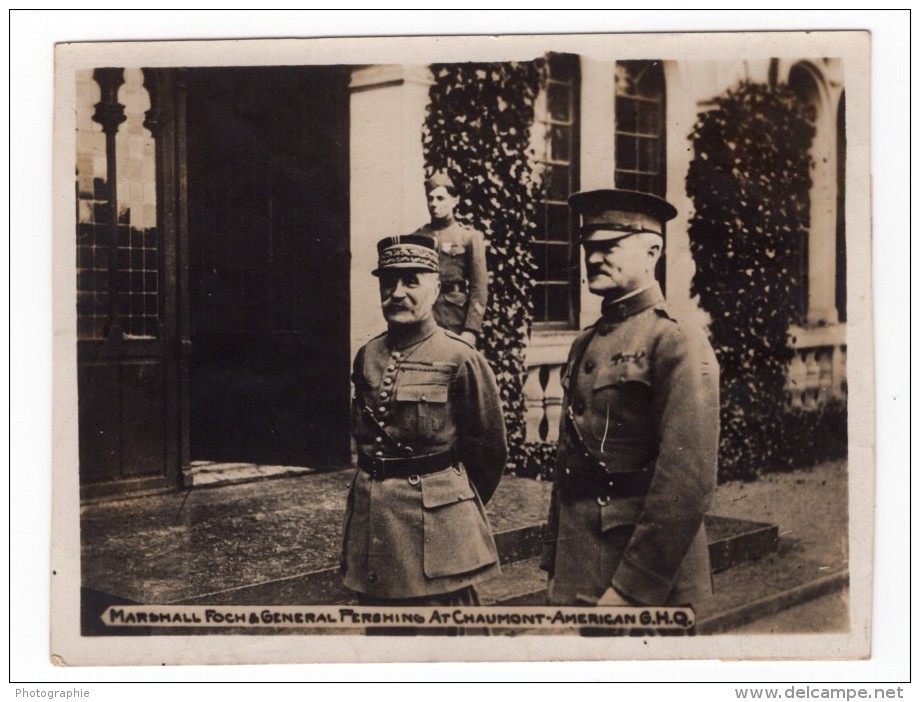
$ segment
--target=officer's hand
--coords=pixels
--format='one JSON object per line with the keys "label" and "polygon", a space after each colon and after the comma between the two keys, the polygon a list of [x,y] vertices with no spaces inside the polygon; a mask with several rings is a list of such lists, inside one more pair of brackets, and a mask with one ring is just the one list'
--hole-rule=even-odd
{"label": "officer's hand", "polygon": [[632,606],[632,603],[627,600],[623,597],[612,587],[608,587],[607,589],[596,602],[596,606]]}
{"label": "officer's hand", "polygon": [[477,335],[470,331],[463,331],[460,335],[462,339],[471,345],[475,347],[476,343]]}

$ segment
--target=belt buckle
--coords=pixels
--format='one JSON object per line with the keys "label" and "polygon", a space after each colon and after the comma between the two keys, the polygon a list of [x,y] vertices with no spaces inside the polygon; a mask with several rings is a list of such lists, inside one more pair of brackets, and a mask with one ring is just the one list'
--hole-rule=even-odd
{"label": "belt buckle", "polygon": [[372,459],[372,469],[371,476],[373,480],[380,481],[385,480],[385,457],[374,456]]}

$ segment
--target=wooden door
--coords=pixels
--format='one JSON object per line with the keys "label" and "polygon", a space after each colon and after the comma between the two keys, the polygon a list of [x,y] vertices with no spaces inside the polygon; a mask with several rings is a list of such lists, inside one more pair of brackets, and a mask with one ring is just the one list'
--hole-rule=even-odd
{"label": "wooden door", "polygon": [[261,67],[189,69],[187,108],[188,222],[189,408],[190,460],[321,466],[345,463],[349,455],[348,404],[349,383],[348,120],[347,72],[341,67]]}

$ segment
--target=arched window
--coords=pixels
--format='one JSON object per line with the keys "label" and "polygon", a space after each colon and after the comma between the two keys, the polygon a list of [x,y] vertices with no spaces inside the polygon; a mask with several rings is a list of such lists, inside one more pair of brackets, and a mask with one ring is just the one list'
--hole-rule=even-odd
{"label": "arched window", "polygon": [[840,96],[837,115],[837,182],[836,257],[836,280],[835,299],[839,322],[847,321],[846,240],[846,197],[846,153],[847,149],[846,138],[845,93]]}
{"label": "arched window", "polygon": [[[804,66],[796,65],[789,72],[789,85],[798,97],[804,110],[804,116],[813,123],[816,121],[818,105],[818,87],[812,74]],[[799,290],[797,307],[798,323],[804,325],[808,323],[810,278],[810,243],[809,238],[813,235],[811,233],[801,240],[798,272]],[[814,222],[809,225],[813,228]]]}
{"label": "arched window", "polygon": [[615,69],[615,89],[616,93],[615,116],[615,182],[617,187],[664,196],[666,185],[665,156],[665,87],[663,69],[660,61],[617,61]]}

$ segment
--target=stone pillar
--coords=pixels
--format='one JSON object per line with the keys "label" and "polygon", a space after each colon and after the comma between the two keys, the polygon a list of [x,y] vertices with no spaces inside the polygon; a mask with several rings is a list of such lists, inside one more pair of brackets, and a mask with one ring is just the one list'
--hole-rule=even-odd
{"label": "stone pillar", "polygon": [[428,221],[424,184],[424,157],[422,143],[422,131],[432,78],[426,66],[375,65],[354,69],[350,84],[350,170],[351,330],[350,337],[352,358],[361,345],[384,330],[385,324],[381,313],[376,279],[370,274],[376,263],[376,241],[385,236],[410,233]]}
{"label": "stone pillar", "polygon": [[666,185],[665,198],[677,208],[677,217],[666,224],[666,240],[665,249],[667,253],[665,276],[669,308],[679,319],[686,319],[689,314],[697,314],[697,307],[690,298],[690,288],[695,269],[689,245],[688,227],[692,210],[692,201],[686,196],[686,178],[693,155],[689,138],[700,109],[698,103],[699,84],[706,85],[708,75],[701,76],[694,73],[694,66],[664,60],[666,144]]}
{"label": "stone pillar", "polygon": [[[614,148],[615,141],[614,84],[615,67],[613,61],[598,61],[581,57],[580,153],[579,190],[613,188],[615,171]],[[600,315],[601,298],[590,293],[587,286],[584,258],[580,253],[581,296],[580,301],[580,328],[595,322]]]}
{"label": "stone pillar", "polygon": [[812,178],[813,183],[810,195],[810,222],[808,246],[808,262],[809,288],[807,322],[813,325],[832,325],[838,322],[835,293],[836,277],[837,175],[836,105],[819,103],[817,107],[816,129],[811,152],[813,161]]}

